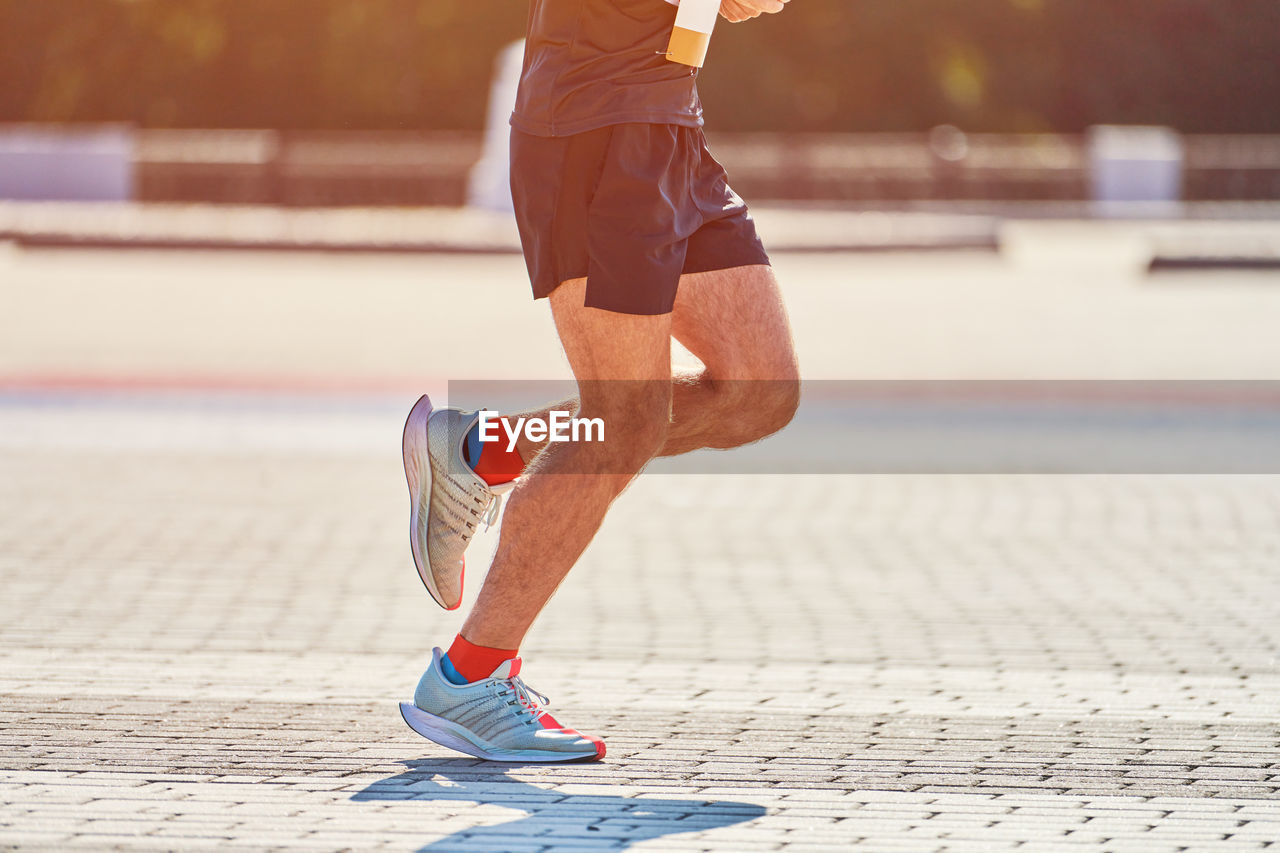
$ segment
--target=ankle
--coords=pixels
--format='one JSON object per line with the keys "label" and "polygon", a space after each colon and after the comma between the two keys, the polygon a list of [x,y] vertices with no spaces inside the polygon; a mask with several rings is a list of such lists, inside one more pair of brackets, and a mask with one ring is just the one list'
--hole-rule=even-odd
{"label": "ankle", "polygon": [[484,442],[480,440],[480,424],[475,425],[468,434],[463,446],[463,459],[484,482],[491,487],[512,482],[522,474],[526,466],[526,459],[532,459],[531,455],[523,455],[518,444],[514,443],[505,421],[498,421],[502,426],[503,438],[494,442]]}
{"label": "ankle", "polygon": [[518,649],[509,649],[481,646],[470,642],[459,634],[455,639],[441,662],[441,669],[446,678],[454,683],[464,684],[487,678],[502,662],[518,657]]}

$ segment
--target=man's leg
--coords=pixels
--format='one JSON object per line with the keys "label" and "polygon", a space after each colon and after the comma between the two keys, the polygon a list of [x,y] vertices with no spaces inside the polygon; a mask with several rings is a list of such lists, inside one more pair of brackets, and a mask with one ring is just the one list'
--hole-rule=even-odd
{"label": "man's leg", "polygon": [[682,277],[672,316],[672,334],[704,364],[703,370],[677,378],[673,425],[661,454],[667,457],[702,448],[728,449],[759,440],[787,426],[796,411],[800,395],[798,367],[788,321],[772,267],[760,265],[693,274]]}
{"label": "man's leg", "polygon": [[571,367],[579,384],[578,417],[604,419],[607,441],[558,443],[546,446],[509,497],[497,552],[476,602],[460,633],[470,644],[499,649],[518,649],[529,627],[597,531],[610,504],[666,442],[673,402],[670,369],[671,315],[630,315],[583,307],[584,279],[564,283],[550,295],[552,312]]}
{"label": "man's leg", "polygon": [[[563,283],[551,296],[553,315],[581,393],[576,405],[580,417],[603,419],[608,429],[605,442],[557,443],[541,453],[512,495],[495,558],[473,610],[447,656],[436,649],[410,703],[400,703],[406,722],[422,735],[451,748],[485,759],[555,761],[603,758],[606,749],[602,740],[565,727],[549,715],[519,678],[517,651],[531,625],[597,531],[611,503],[655,454],[704,446],[727,447],[753,440],[780,428],[792,417],[798,396],[794,354],[775,282],[766,266],[682,278],[682,291],[672,315],[650,316],[622,314],[583,307],[584,280]],[[703,371],[671,379],[670,341],[674,333],[705,363]]]}
{"label": "man's leg", "polygon": [[611,502],[662,447],[670,421],[672,390],[670,374],[671,315],[632,315],[584,307],[584,279],[563,284],[549,297],[556,325],[579,386],[579,416],[605,420],[604,440],[552,444],[540,456],[512,493],[497,552],[471,615],[446,655],[437,648],[414,693],[413,703],[401,703],[401,712],[409,726],[432,741],[489,760],[565,761],[598,759],[606,754],[602,740],[567,728],[546,712],[541,696],[522,682],[517,652],[529,627],[595,534]]}
{"label": "man's leg", "polygon": [[[659,456],[673,456],[703,448],[730,449],[765,437],[784,427],[792,418],[799,400],[799,373],[787,316],[772,267],[760,265],[683,275],[671,317],[671,334],[703,362],[703,369],[682,372],[673,377],[672,419]],[[522,458],[531,461],[549,442],[534,442],[521,435],[517,445]],[[523,412],[518,416],[548,418],[550,410],[574,411],[578,401],[573,398],[535,412]],[[583,281],[564,284],[556,293],[572,288],[580,293]]]}
{"label": "man's leg", "polygon": [[[771,267],[755,266],[683,276],[672,315],[655,317],[619,314],[582,307],[584,279],[565,283],[549,297],[568,359],[582,390],[578,417],[601,417],[610,436],[606,443],[557,443],[545,447],[510,497],[495,558],[474,607],[460,634],[479,646],[514,649],[598,529],[610,504],[653,455],[672,455],[704,447],[729,448],[762,438],[786,425],[794,413],[799,395],[797,366],[785,312]],[[670,380],[670,335],[674,335],[704,363],[704,370]]]}

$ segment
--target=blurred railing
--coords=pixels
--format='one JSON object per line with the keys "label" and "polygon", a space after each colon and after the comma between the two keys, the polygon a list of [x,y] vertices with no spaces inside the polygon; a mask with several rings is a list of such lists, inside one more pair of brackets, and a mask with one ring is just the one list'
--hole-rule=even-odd
{"label": "blurred railing", "polygon": [[1087,198],[1087,160],[1083,138],[1045,135],[1025,136],[968,135],[956,133],[948,134],[787,135],[783,134],[724,135],[712,137],[712,147],[729,171],[736,189],[749,197],[770,199],[878,201],[954,199],[1025,199],[1048,200],[1081,199]]}
{"label": "blurred railing", "polygon": [[1201,135],[1185,137],[1185,192],[1188,199],[1280,200],[1280,135]]}
{"label": "blurred railing", "polygon": [[[459,205],[465,201],[468,172],[481,153],[480,133],[209,131],[138,131],[134,167],[134,195],[138,200],[327,206],[348,205]],[[1084,136],[964,134],[944,127],[929,134],[710,134],[713,149],[728,169],[735,188],[752,200],[898,201],[907,200],[1084,200],[1090,197],[1087,141]],[[1183,193],[1186,200],[1280,200],[1280,136],[1185,136]]]}
{"label": "blurred railing", "polygon": [[463,204],[468,171],[480,155],[480,133],[288,133],[273,131],[155,131],[139,131],[135,167],[137,199],[145,201],[191,201],[306,206],[369,205],[458,205]]}

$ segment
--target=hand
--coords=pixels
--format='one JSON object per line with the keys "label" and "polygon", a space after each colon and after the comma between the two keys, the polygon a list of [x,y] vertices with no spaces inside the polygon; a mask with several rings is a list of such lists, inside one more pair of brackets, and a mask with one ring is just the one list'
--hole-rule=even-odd
{"label": "hand", "polygon": [[720,8],[720,15],[730,22],[735,23],[752,19],[758,17],[762,14],[775,14],[782,11],[788,0],[722,0]]}

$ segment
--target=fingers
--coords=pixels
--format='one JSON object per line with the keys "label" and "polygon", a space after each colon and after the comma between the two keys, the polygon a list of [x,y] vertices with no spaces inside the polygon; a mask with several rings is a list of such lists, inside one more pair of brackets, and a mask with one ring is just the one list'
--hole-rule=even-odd
{"label": "fingers", "polygon": [[732,23],[745,21],[756,16],[749,13],[738,0],[723,0],[720,11],[721,16]]}
{"label": "fingers", "polygon": [[782,11],[789,0],[722,0],[720,14],[728,20],[735,23],[755,18],[763,14],[775,14]]}

